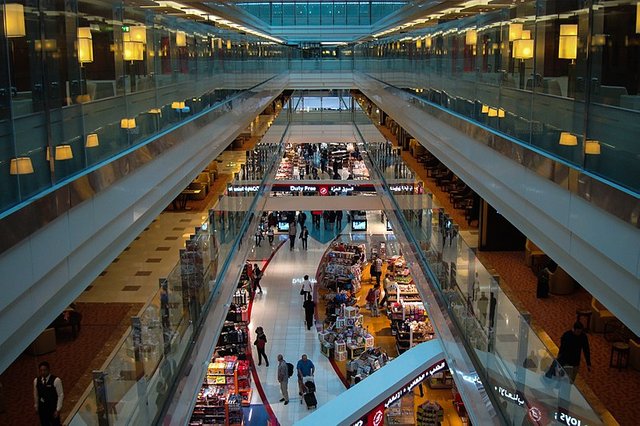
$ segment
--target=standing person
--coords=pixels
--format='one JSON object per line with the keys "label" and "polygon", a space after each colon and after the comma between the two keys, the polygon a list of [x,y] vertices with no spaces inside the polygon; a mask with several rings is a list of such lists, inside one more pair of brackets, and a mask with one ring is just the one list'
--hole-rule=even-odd
{"label": "standing person", "polygon": [[578,371],[581,358],[581,353],[584,352],[584,356],[587,364],[588,370],[591,371],[590,349],[588,339],[584,331],[584,326],[580,321],[574,323],[573,329],[565,332],[562,336],[557,359],[553,363],[545,375],[548,379],[556,374],[557,365],[564,367],[572,382],[574,381]]}
{"label": "standing person", "polygon": [[261,242],[263,238],[262,230],[260,225],[259,225],[256,230],[255,235],[255,245],[258,247],[260,247]]}
{"label": "standing person", "polygon": [[50,364],[45,361],[39,363],[39,377],[35,378],[33,384],[34,407],[39,417],[41,425],[46,426],[54,426],[61,425],[60,416],[64,395],[62,384],[60,379],[50,373]]}
{"label": "standing person", "polygon": [[305,300],[309,297],[311,296],[313,288],[312,284],[309,279],[309,278],[308,274],[303,277],[303,281],[301,291],[301,295],[303,296],[303,300]]}
{"label": "standing person", "polygon": [[255,294],[256,289],[259,289],[259,293],[262,293],[262,289],[260,285],[260,282],[263,276],[263,273],[260,269],[257,264],[254,264],[253,267],[252,275],[253,279],[253,290]]}
{"label": "standing person", "polygon": [[379,257],[378,256],[375,261],[375,266],[376,282],[379,287],[380,284],[380,280],[382,273],[383,260]]}
{"label": "standing person", "polygon": [[308,230],[306,226],[303,226],[301,231],[300,238],[302,242],[302,246],[303,250],[307,250],[307,248],[308,234],[309,234]]}
{"label": "standing person", "polygon": [[304,304],[303,302],[303,306],[305,313],[305,319],[307,327],[307,330],[311,330],[311,329],[314,324],[315,303],[310,295],[307,295]]}
{"label": "standing person", "polygon": [[329,212],[327,211],[323,211],[322,215],[324,227],[325,230],[328,230],[329,220]]}
{"label": "standing person", "polygon": [[379,311],[380,289],[380,284],[375,284],[373,288],[373,293],[371,297],[371,311],[372,317],[379,317]]}
{"label": "standing person", "polygon": [[321,211],[312,211],[312,223],[315,228],[319,228],[320,226],[320,220],[322,213]]}
{"label": "standing person", "polygon": [[254,342],[255,347],[256,346],[258,354],[258,365],[260,366],[262,363],[262,359],[263,357],[267,368],[269,366],[269,362],[265,351],[265,347],[267,342],[267,339],[262,327],[257,327],[256,330],[257,336]]}
{"label": "standing person", "polygon": [[297,368],[297,373],[299,389],[299,395],[302,396],[304,392],[304,387],[303,378],[305,377],[314,376],[315,367],[312,361],[308,359],[307,355],[303,354],[301,358],[297,363],[296,370]]}
{"label": "standing person", "polygon": [[338,231],[342,229],[343,210],[339,210],[337,211],[336,212],[336,228]]}
{"label": "standing person", "polygon": [[288,388],[289,372],[288,366],[281,353],[277,356],[278,362],[277,377],[282,395],[280,402],[284,402],[286,406],[289,402]]}
{"label": "standing person", "polygon": [[306,213],[303,212],[305,211],[301,211],[298,215],[297,219],[299,224],[301,228],[302,227],[305,225],[307,216]]}
{"label": "standing person", "polygon": [[273,227],[269,226],[268,231],[267,229],[267,234],[268,240],[270,245],[273,245],[274,237],[274,232]]}
{"label": "standing person", "polygon": [[290,244],[290,251],[293,251],[295,247],[295,240],[297,231],[296,222],[292,220],[289,224],[289,230],[288,232]]}

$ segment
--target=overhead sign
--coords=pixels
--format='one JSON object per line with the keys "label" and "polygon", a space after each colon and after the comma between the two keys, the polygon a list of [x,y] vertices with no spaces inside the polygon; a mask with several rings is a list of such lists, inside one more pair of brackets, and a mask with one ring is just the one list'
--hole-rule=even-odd
{"label": "overhead sign", "polygon": [[258,191],[260,187],[259,185],[235,185],[231,186],[231,184],[228,188],[228,192],[235,193],[237,193],[258,192]]}
{"label": "overhead sign", "polygon": [[330,185],[324,184],[320,185],[312,184],[297,185],[285,184],[273,184],[271,190],[273,192],[319,192],[320,195],[325,195],[338,194],[342,195],[355,192],[375,192],[375,188],[373,184],[369,183],[357,184],[356,185],[350,184],[335,183]]}

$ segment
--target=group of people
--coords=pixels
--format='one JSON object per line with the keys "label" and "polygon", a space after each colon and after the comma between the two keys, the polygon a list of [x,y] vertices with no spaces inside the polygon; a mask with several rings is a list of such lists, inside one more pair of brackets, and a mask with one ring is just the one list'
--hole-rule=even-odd
{"label": "group of people", "polygon": [[[289,404],[288,383],[289,379],[293,374],[292,367],[287,363],[282,354],[278,354],[277,357],[278,362],[277,379],[279,383],[282,396],[280,400],[285,405]],[[299,395],[302,396],[306,389],[304,380],[309,377],[314,377],[315,367],[312,361],[308,359],[307,355],[303,354],[298,362],[296,366],[299,390]],[[262,360],[264,359],[266,368],[270,366],[268,360],[265,350],[267,339],[262,327],[257,327],[256,332],[257,336],[253,344],[257,347],[258,359],[258,366],[262,366]]]}
{"label": "group of people", "polygon": [[255,262],[252,267],[250,262],[247,261],[246,266],[245,265],[247,275],[249,282],[252,295],[253,294],[257,293],[262,293],[262,289],[260,283],[263,276],[263,272]]}
{"label": "group of people", "polygon": [[311,212],[312,216],[312,224],[316,229],[320,229],[321,221],[324,223],[324,229],[327,230],[334,229],[338,231],[342,229],[343,212],[342,210],[331,211],[333,210],[318,211],[320,210],[315,210]]}

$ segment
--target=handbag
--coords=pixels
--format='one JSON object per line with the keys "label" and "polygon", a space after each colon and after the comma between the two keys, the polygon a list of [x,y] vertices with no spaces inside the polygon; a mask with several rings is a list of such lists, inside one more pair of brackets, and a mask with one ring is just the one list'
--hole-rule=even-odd
{"label": "handbag", "polygon": [[304,295],[305,293],[304,289],[302,288],[301,287],[300,294],[300,295]]}

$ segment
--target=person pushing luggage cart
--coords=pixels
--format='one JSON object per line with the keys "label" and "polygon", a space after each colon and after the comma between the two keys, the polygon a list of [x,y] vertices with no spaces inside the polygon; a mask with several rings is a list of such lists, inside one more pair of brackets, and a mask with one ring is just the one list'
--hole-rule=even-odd
{"label": "person pushing luggage cart", "polygon": [[308,409],[317,408],[317,400],[315,394],[316,389],[314,379],[312,375],[307,377],[303,377],[302,382],[303,380],[303,385],[304,389],[303,396],[304,401]]}

